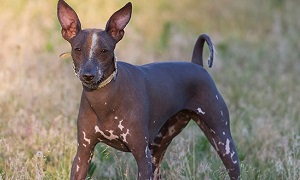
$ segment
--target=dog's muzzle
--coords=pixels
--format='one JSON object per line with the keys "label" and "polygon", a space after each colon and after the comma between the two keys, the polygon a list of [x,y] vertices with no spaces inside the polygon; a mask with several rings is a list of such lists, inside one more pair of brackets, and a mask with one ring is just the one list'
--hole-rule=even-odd
{"label": "dog's muzzle", "polygon": [[82,81],[83,85],[90,89],[94,90],[99,89],[104,87],[108,84],[113,80],[115,80],[115,79],[117,75],[117,62],[115,56],[114,59],[114,69],[115,69],[105,80],[104,77],[104,73],[97,72],[96,74],[99,73],[98,76],[95,76],[94,73],[87,72],[82,74],[81,78],[79,79]]}

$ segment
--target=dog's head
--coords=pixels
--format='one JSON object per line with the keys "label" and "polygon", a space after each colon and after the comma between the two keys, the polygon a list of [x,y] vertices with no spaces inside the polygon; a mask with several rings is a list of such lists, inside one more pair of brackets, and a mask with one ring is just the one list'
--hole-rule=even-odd
{"label": "dog's head", "polygon": [[82,30],[80,21],[75,11],[63,0],[58,0],[57,12],[58,18],[62,28],[62,37],[70,43],[72,48],[71,53],[73,59],[75,72],[79,79],[82,81],[83,85],[89,89],[93,90],[97,89],[101,82],[111,75],[114,71],[116,67],[114,65],[114,51],[116,43],[122,39],[124,35],[124,29],[131,17],[132,10],[132,6],[130,2],[128,3],[122,8],[114,13],[107,22],[105,30],[97,29],[86,29]]}

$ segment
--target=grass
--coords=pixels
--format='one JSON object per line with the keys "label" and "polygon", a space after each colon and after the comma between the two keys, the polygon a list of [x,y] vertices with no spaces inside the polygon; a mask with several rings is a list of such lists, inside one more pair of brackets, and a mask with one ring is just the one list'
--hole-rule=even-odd
{"label": "grass", "polygon": [[[270,0],[262,1],[202,1],[188,0],[183,2],[155,1],[150,2],[133,0],[134,13],[131,21],[126,29],[125,38],[116,46],[119,59],[136,64],[140,64],[157,61],[190,59],[195,41],[200,33],[208,33],[215,42],[217,57],[213,68],[209,70],[228,105],[231,117],[231,129],[238,149],[241,162],[242,179],[300,179],[300,110],[300,79],[300,52],[299,37],[300,25],[298,8],[300,3],[296,1]],[[0,71],[0,179],[68,179],[72,160],[76,150],[76,120],[81,90],[81,85],[74,75],[71,60],[62,61],[58,59],[59,54],[70,49],[68,43],[63,40],[60,34],[60,29],[56,16],[56,1],[41,1],[25,0],[21,2],[14,0],[1,0],[0,13],[1,40],[2,44],[0,55],[1,64]],[[164,179],[224,179],[228,178],[222,164],[202,133],[192,122],[171,144],[162,165]],[[133,156],[99,144],[96,148],[96,152],[90,172],[93,179],[134,179],[138,171]],[[79,2],[68,0],[81,17],[83,27],[103,27],[110,14],[126,3],[121,1],[92,0]]]}

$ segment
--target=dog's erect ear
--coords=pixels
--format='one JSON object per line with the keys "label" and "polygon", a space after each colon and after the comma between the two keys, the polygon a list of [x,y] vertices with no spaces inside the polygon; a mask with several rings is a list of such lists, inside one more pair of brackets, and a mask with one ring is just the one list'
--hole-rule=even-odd
{"label": "dog's erect ear", "polygon": [[106,29],[105,29],[112,38],[116,40],[116,42],[120,41],[123,37],[124,33],[124,29],[125,27],[128,23],[131,17],[132,11],[132,6],[131,2],[129,2],[123,7],[121,9],[117,11],[111,16],[106,25]]}
{"label": "dog's erect ear", "polygon": [[77,34],[81,29],[81,25],[78,17],[75,11],[63,0],[59,0],[57,6],[57,13],[58,19],[61,25],[62,29],[62,34],[63,38],[70,42],[70,41],[73,37],[77,35]]}

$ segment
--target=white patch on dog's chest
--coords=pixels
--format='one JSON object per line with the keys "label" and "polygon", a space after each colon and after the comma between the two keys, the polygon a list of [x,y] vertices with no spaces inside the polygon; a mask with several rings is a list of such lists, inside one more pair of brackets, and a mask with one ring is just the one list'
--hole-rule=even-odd
{"label": "white patch on dog's chest", "polygon": [[105,131],[109,133],[109,135],[106,135],[103,131],[102,132],[98,126],[95,126],[95,130],[96,132],[94,133],[99,133],[105,138],[109,140],[114,140],[119,138],[117,135],[113,134],[113,130],[107,130]]}
{"label": "white patch on dog's chest", "polygon": [[124,127],[121,123],[122,123],[123,120],[120,120],[119,123],[118,128],[122,131]]}
{"label": "white patch on dog's chest", "polygon": [[110,141],[114,140],[119,139],[126,143],[128,143],[127,140],[128,135],[130,135],[130,131],[131,130],[127,129],[123,131],[124,127],[122,124],[121,124],[123,120],[119,121],[119,123],[118,127],[121,131],[121,133],[118,129],[112,130],[102,130],[97,126],[95,126],[95,133],[100,133],[102,136],[103,137],[98,140],[103,141],[105,140],[102,138],[104,138]]}
{"label": "white patch on dog's chest", "polygon": [[122,140],[127,143],[128,143],[126,137],[127,139],[127,135],[131,135],[129,134],[129,130],[128,128],[126,133],[123,133],[119,135],[124,139]]}

